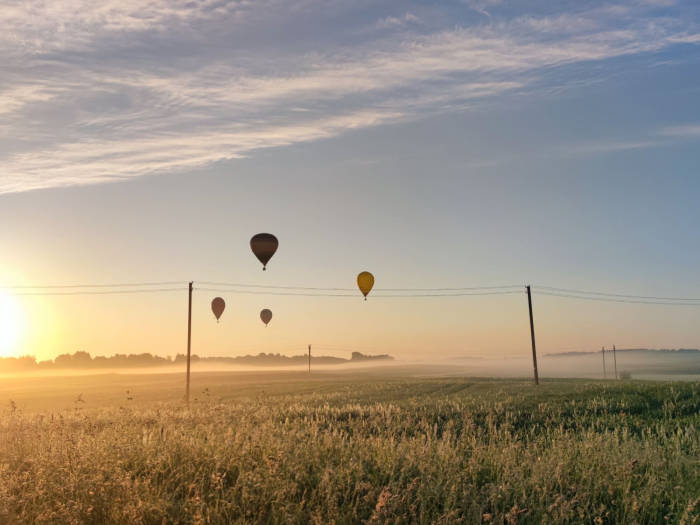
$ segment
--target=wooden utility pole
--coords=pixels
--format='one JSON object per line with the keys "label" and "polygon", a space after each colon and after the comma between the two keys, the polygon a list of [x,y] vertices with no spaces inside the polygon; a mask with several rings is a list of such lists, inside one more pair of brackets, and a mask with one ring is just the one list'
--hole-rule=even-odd
{"label": "wooden utility pole", "polygon": [[604,378],[605,379],[607,379],[606,367],[605,358],[605,349],[603,346],[601,350],[603,364]]}
{"label": "wooden utility pole", "polygon": [[531,288],[529,284],[526,287],[527,292],[529,312],[530,326],[531,335],[532,351],[533,358],[534,378],[535,384],[538,385],[539,384],[537,363],[536,350],[535,336],[533,314],[531,294]]}
{"label": "wooden utility pole", "polygon": [[616,348],[614,344],[613,347],[614,365],[614,372],[616,381],[618,378],[617,368],[616,363]]}
{"label": "wooden utility pole", "polygon": [[190,369],[191,347],[191,331],[192,309],[192,302],[193,282],[189,282],[188,293],[188,323],[187,346],[187,358],[186,385],[186,401],[189,406],[190,394]]}
{"label": "wooden utility pole", "polygon": [[311,346],[309,343],[308,348],[308,369],[309,375],[311,372]]}

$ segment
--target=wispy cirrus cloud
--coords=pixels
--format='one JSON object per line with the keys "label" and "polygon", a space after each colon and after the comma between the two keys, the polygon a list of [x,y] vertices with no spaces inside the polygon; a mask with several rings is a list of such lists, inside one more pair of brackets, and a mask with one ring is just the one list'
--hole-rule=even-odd
{"label": "wispy cirrus cloud", "polygon": [[402,16],[389,16],[381,19],[377,22],[376,26],[379,28],[389,28],[405,26],[405,25],[418,23],[421,20],[417,16],[409,12],[405,12]]}
{"label": "wispy cirrus cloud", "polygon": [[464,0],[465,4],[475,11],[486,16],[491,16],[488,10],[494,7],[501,5],[503,2],[503,0]]}
{"label": "wispy cirrus cloud", "polygon": [[194,2],[187,0],[156,0],[145,2],[130,0],[95,2],[88,0],[65,0],[56,2],[8,0],[0,10],[0,40],[5,50],[12,49],[18,52],[37,53],[88,46],[106,35],[125,34],[147,31],[166,31],[195,22],[224,18],[230,21],[239,20],[255,9],[276,7],[272,0],[261,0],[256,4],[247,0],[201,0]]}
{"label": "wispy cirrus cloud", "polygon": [[688,138],[693,138],[700,137],[700,124],[686,124],[688,125],[669,126],[664,128],[660,130],[660,134],[667,137]]}
{"label": "wispy cirrus cloud", "polygon": [[377,125],[393,121],[403,116],[399,113],[371,111],[353,113],[304,123],[228,130],[224,133],[221,129],[193,134],[165,134],[153,136],[147,139],[139,138],[106,141],[97,139],[63,144],[46,151],[21,154],[15,158],[30,173],[45,173],[42,177],[27,178],[25,174],[3,176],[3,189],[8,192],[123,180],[134,176],[134,166],[138,166],[138,176],[199,167],[219,161],[238,158],[252,150],[283,146],[331,137],[342,131]]}
{"label": "wispy cirrus cloud", "polygon": [[[0,133],[7,139],[5,147],[0,146],[0,193],[107,181],[194,168],[251,154],[255,150],[329,138],[348,131],[411,119],[527,89],[545,71],[558,67],[656,51],[678,43],[694,43],[694,27],[675,19],[650,20],[629,12],[613,25],[599,8],[573,14],[525,15],[479,24],[386,36],[380,31],[367,41],[338,43],[323,33],[301,46],[291,34],[288,48],[254,36],[271,23],[264,14],[273,6],[277,16],[292,18],[318,4],[333,10],[334,4],[311,0],[287,3],[235,1],[158,1],[141,8],[139,3],[109,0],[100,4],[80,1],[60,3],[18,2],[0,14],[0,52],[3,56],[5,73],[0,80]],[[229,45],[242,34],[248,35],[243,49]],[[395,19],[411,23],[405,12]]]}

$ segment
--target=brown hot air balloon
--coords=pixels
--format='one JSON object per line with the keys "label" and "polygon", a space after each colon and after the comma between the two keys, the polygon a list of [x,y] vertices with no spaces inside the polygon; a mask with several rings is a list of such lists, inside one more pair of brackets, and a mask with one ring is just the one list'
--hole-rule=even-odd
{"label": "brown hot air balloon", "polygon": [[251,248],[254,254],[263,265],[263,270],[266,270],[266,265],[275,253],[278,247],[278,240],[274,235],[267,233],[260,233],[253,236],[250,241]]}
{"label": "brown hot air balloon", "polygon": [[216,318],[218,323],[219,319],[224,311],[225,307],[225,303],[224,299],[220,297],[217,297],[212,300],[211,307],[212,311]]}
{"label": "brown hot air balloon", "polygon": [[260,313],[260,316],[261,320],[265,323],[266,327],[272,318],[272,312],[268,309],[263,309]]}

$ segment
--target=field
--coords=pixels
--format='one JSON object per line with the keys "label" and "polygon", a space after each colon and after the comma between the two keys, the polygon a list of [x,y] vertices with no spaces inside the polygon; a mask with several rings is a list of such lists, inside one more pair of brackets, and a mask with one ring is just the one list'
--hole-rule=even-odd
{"label": "field", "polygon": [[0,379],[0,523],[561,523],[700,523],[700,383],[546,381],[535,389],[530,381],[425,377],[396,373],[361,371],[352,373],[204,373],[193,375],[193,400],[189,409],[182,404],[182,375],[154,374]]}

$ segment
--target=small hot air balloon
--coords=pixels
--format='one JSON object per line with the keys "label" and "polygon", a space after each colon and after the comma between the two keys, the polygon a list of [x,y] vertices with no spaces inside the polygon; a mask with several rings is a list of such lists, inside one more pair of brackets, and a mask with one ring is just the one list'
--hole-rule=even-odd
{"label": "small hot air balloon", "polygon": [[272,318],[272,312],[268,309],[262,309],[260,313],[260,317],[263,322],[267,326],[270,321]]}
{"label": "small hot air balloon", "polygon": [[220,297],[217,297],[212,300],[211,307],[213,313],[218,321],[224,311],[225,307],[225,303],[224,299]]}
{"label": "small hot air balloon", "polygon": [[366,300],[368,295],[372,288],[374,284],[374,276],[370,272],[364,271],[358,275],[357,279],[357,283],[360,290],[363,294]]}
{"label": "small hot air balloon", "polygon": [[266,270],[266,265],[275,253],[278,247],[278,240],[274,235],[267,233],[260,233],[253,236],[250,241],[251,248],[254,254],[263,265],[263,270]]}

